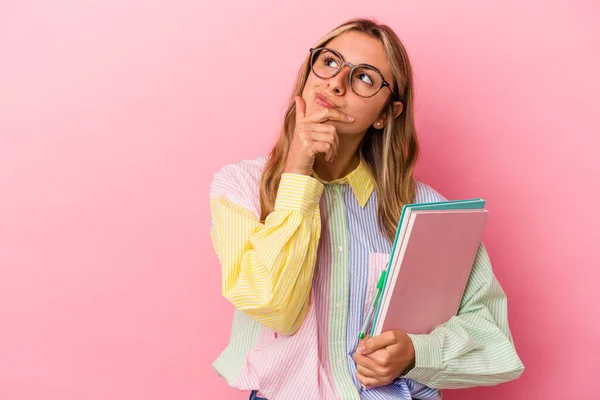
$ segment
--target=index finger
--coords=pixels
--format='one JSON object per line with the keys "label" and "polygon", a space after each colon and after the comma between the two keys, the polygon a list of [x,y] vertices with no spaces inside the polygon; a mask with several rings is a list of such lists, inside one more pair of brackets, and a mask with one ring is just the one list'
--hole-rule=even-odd
{"label": "index finger", "polygon": [[355,352],[353,355],[353,359],[357,365],[359,365],[370,370],[374,372],[378,367],[378,363],[369,356],[360,354],[360,353]]}
{"label": "index finger", "polygon": [[329,108],[325,108],[308,116],[308,121],[316,123],[321,123],[326,121],[330,121],[351,122],[355,118],[339,110]]}
{"label": "index finger", "polygon": [[296,121],[297,121],[301,118],[305,118],[305,108],[306,106],[304,101],[302,97],[300,96],[295,96],[296,116]]}
{"label": "index finger", "polygon": [[364,344],[365,350],[365,354],[373,353],[374,352],[396,343],[397,339],[392,331],[386,331],[386,332],[368,339]]}

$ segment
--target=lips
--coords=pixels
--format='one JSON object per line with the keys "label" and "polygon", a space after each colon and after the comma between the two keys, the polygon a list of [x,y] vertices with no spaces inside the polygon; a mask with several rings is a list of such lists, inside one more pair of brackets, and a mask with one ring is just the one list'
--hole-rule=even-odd
{"label": "lips", "polygon": [[338,107],[330,100],[330,99],[325,96],[321,94],[317,94],[315,98],[315,102],[320,105],[327,108],[331,108],[334,109]]}

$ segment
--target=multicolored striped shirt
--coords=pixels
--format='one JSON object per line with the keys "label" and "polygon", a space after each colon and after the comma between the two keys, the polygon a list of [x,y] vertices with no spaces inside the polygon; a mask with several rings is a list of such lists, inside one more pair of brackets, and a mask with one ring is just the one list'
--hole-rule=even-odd
{"label": "multicolored striped shirt", "polygon": [[[441,399],[441,389],[498,384],[519,377],[525,369],[515,350],[507,319],[507,302],[505,294],[495,277],[484,245],[480,245],[458,314],[429,334],[409,335],[415,347],[416,366],[389,385],[364,390],[356,377],[356,366],[352,357],[358,343],[358,335],[369,304],[373,298],[379,276],[389,259],[392,244],[379,228],[377,214],[377,194],[372,172],[364,160],[346,177],[327,183],[314,173],[310,176],[287,173],[282,174],[273,212],[260,223],[259,180],[268,157],[261,157],[225,166],[214,175],[210,190],[211,218],[211,238],[222,269],[222,293],[235,307],[229,344],[212,366],[232,387],[242,390],[258,390],[259,396],[272,400],[301,399],[419,399],[426,400]],[[417,181],[415,203],[443,201],[444,197],[424,183]]]}

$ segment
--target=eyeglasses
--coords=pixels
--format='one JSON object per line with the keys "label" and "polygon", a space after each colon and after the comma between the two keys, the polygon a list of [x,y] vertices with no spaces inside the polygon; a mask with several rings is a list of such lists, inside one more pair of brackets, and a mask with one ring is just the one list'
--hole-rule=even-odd
{"label": "eyeglasses", "polygon": [[310,66],[314,74],[323,79],[328,79],[337,75],[342,69],[346,65],[350,67],[349,84],[354,93],[361,97],[367,98],[375,96],[383,87],[387,87],[390,91],[393,97],[396,97],[390,84],[384,80],[383,76],[379,70],[372,66],[367,64],[354,65],[344,61],[343,57],[335,50],[323,47],[310,49],[311,53]]}

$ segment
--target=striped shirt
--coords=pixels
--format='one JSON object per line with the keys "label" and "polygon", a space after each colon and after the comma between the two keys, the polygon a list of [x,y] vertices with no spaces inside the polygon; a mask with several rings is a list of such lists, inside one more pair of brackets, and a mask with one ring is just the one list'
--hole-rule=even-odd
{"label": "striped shirt", "polygon": [[[378,227],[376,184],[369,166],[362,160],[357,168],[345,177],[328,183],[314,173],[310,176],[287,173],[282,174],[273,212],[260,223],[259,180],[268,157],[260,157],[225,166],[214,175],[210,190],[211,220],[211,239],[222,268],[222,293],[235,307],[229,344],[213,364],[215,371],[233,387],[242,390],[258,390],[259,396],[272,400],[303,399],[421,399],[425,400],[442,399],[441,389],[499,384],[519,377],[525,369],[515,350],[507,319],[507,303],[505,294],[495,277],[485,247],[480,244],[458,314],[429,334],[408,334],[415,347],[416,366],[389,385],[363,390],[356,376],[356,365],[352,357],[358,343],[358,334],[369,304],[373,298],[379,276],[389,258],[392,244]],[[417,181],[415,203],[445,201],[444,197],[424,183]]]}

